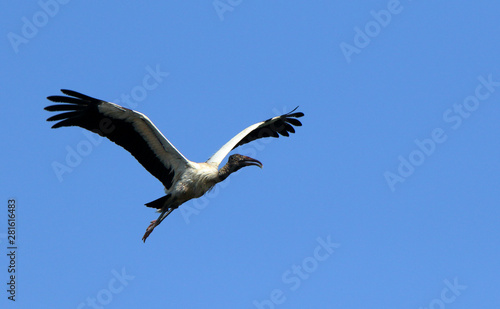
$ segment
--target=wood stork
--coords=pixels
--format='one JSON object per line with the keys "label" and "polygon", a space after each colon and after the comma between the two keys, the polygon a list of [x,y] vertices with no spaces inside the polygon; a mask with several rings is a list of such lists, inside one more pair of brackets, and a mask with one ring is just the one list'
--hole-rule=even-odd
{"label": "wood stork", "polygon": [[46,97],[51,101],[70,104],[61,104],[46,106],[45,110],[52,112],[62,112],[47,119],[47,121],[59,121],[51,127],[56,128],[68,126],[79,126],[105,137],[129,151],[143,166],[143,167],[164,184],[166,195],[145,205],[156,209],[160,214],[156,220],[151,221],[142,239],[144,242],[150,234],[170,213],[188,200],[200,197],[220,182],[224,180],[232,173],[246,166],[257,166],[262,168],[262,163],[255,159],[238,154],[231,155],[226,165],[218,169],[221,162],[231,151],[239,146],[260,138],[286,136],[295,131],[293,126],[302,126],[301,122],[297,118],[304,116],[302,112],[295,112],[296,108],[290,112],[249,126],[231,139],[204,163],[196,163],[187,159],[174,147],[145,115],[113,103],[97,99],[74,91],[61,89],[66,96],[58,95]]}

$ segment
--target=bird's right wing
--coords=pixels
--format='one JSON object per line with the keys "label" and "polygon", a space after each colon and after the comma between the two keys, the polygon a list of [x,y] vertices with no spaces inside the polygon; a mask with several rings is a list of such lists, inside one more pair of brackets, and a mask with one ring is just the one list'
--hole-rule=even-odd
{"label": "bird's right wing", "polygon": [[257,139],[268,137],[273,137],[278,138],[280,135],[285,136],[289,136],[289,133],[295,133],[295,130],[293,126],[302,126],[301,122],[297,119],[305,115],[301,112],[294,112],[298,107],[288,113],[260,122],[248,127],[239,133],[229,141],[205,162],[210,164],[214,164],[218,166],[231,150]]}
{"label": "bird's right wing", "polygon": [[185,158],[163,135],[149,119],[143,114],[112,103],[93,98],[71,90],[60,90],[68,96],[48,96],[49,101],[67,103],[48,106],[44,109],[53,112],[64,112],[50,117],[46,121],[59,121],[51,127],[56,128],[67,126],[78,126],[108,138],[128,151],[154,176],[162,182],[164,186],[168,189],[172,186],[175,176],[183,173],[190,161]]}

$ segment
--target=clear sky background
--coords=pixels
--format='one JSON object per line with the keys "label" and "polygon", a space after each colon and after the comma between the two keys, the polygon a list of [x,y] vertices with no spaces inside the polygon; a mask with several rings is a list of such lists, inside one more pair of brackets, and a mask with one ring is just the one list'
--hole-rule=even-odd
{"label": "clear sky background", "polygon": [[[274,308],[500,308],[500,5],[494,1],[272,1],[222,0],[143,3],[136,1],[41,1],[11,1],[0,13],[2,22],[0,94],[2,104],[0,242],[0,306],[23,308]],[[303,124],[292,137],[256,141],[234,151],[260,159],[265,168],[245,168],[200,200],[188,202],[167,218],[143,244],[141,237],[156,213],[143,205],[163,195],[163,186],[128,153],[114,144],[77,128],[50,129],[47,95],[57,95],[62,87],[130,107],[147,115],[165,135],[187,158],[201,163],[244,127],[301,106]],[[7,199],[16,199],[17,225],[16,302],[8,301]]]}

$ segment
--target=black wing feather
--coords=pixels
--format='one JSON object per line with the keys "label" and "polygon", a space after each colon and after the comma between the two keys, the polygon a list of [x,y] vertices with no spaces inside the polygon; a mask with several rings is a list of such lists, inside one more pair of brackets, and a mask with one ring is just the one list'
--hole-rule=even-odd
{"label": "black wing feather", "polygon": [[[158,159],[157,154],[153,151],[144,138],[140,133],[136,131],[132,123],[126,119],[121,119],[103,114],[99,109],[99,105],[110,103],[69,90],[61,90],[63,93],[73,97],[59,96],[48,96],[49,100],[55,102],[72,103],[68,104],[52,105],[44,108],[48,111],[68,111],[63,113],[55,115],[47,119],[47,121],[54,121],[61,120],[51,127],[56,128],[67,126],[77,126],[81,127],[105,137],[127,150],[154,176],[162,182],[167,189],[171,187],[175,173],[173,169],[166,166]],[[123,107],[118,107],[125,111],[133,111]]]}
{"label": "black wing feather", "polygon": [[278,138],[280,135],[288,137],[290,133],[295,133],[293,126],[302,126],[302,124],[297,118],[303,117],[304,113],[300,112],[294,113],[298,106],[295,109],[288,113],[283,115],[265,120],[263,124],[254,130],[249,133],[237,144],[231,149],[234,149],[240,146],[253,141],[260,138],[271,137]]}
{"label": "black wing feather", "polygon": [[68,118],[72,118],[79,117],[77,116],[81,113],[78,111],[69,111],[71,112],[66,112],[58,114],[55,115],[47,119],[47,121],[55,121],[64,119]]}

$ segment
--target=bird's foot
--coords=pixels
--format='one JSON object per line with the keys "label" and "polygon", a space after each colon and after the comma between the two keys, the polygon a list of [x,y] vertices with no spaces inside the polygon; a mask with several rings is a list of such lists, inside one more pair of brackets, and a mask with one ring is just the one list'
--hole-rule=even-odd
{"label": "bird's foot", "polygon": [[143,241],[144,243],[148,237],[152,232],[156,226],[156,221],[158,220],[152,220],[150,224],[146,230],[146,231],[142,239]]}

